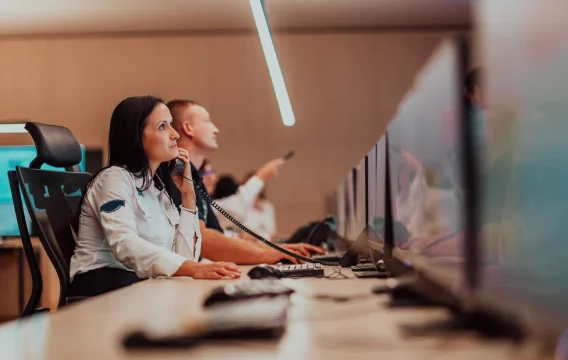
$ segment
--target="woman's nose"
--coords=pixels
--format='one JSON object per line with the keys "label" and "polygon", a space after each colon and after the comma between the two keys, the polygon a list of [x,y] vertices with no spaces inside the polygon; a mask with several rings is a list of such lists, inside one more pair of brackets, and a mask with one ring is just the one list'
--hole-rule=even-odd
{"label": "woman's nose", "polygon": [[180,137],[179,133],[174,129],[172,127],[170,137],[172,138],[170,139],[175,140],[177,141]]}

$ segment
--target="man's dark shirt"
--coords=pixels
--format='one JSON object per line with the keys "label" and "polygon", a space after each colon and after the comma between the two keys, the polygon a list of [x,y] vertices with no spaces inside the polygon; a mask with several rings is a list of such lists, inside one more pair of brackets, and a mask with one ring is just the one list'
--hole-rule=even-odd
{"label": "man's dark shirt", "polygon": [[[213,229],[223,233],[223,230],[211,206],[202,196],[200,191],[196,187],[195,191],[196,197],[196,203],[198,210],[198,215],[201,221],[203,220],[207,228]],[[205,187],[202,179],[201,174],[197,168],[192,164],[191,165],[192,177],[198,186],[205,191]],[[175,205],[179,208],[182,200],[181,193],[174,183],[171,187],[171,195]]]}

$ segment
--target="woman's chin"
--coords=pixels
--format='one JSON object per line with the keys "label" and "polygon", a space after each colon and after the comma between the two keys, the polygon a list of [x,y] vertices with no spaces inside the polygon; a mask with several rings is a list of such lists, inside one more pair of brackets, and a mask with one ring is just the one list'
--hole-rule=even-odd
{"label": "woman's chin", "polygon": [[170,161],[175,159],[179,157],[179,151],[176,147],[174,150],[173,148],[171,152],[170,150],[170,156],[171,156],[169,160],[167,161]]}
{"label": "woman's chin", "polygon": [[161,162],[164,163],[169,163],[178,158],[178,154],[174,155],[169,154],[171,155],[168,156],[163,158],[165,159]]}

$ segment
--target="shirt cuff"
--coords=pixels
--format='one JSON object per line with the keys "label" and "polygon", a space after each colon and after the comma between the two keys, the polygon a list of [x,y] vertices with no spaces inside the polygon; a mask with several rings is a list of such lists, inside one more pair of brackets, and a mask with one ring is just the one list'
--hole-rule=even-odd
{"label": "shirt cuff", "polygon": [[[199,259],[201,247],[201,237],[199,219],[199,213],[193,214],[187,211],[183,210],[180,213],[180,219],[178,231],[182,236],[178,241],[187,241],[187,247],[191,254],[195,254],[195,258],[191,257],[190,260],[196,261]],[[194,247],[194,238],[195,234],[197,237],[197,241],[195,241],[195,250]]]}
{"label": "shirt cuff", "polygon": [[156,260],[155,265],[156,270],[166,276],[170,277],[174,275],[178,270],[184,262],[188,260],[187,258],[169,250],[165,250],[160,257]]}

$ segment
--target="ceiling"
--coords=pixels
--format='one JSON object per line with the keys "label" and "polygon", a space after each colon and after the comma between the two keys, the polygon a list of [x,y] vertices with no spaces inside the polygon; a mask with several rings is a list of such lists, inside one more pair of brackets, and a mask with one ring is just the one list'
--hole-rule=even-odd
{"label": "ceiling", "polygon": [[[254,29],[254,23],[250,10],[248,0],[0,0],[0,35],[44,34],[157,31],[205,31]],[[470,0],[265,0],[266,10],[270,26],[275,29],[336,28],[410,26],[427,26],[468,25],[470,16]]]}

